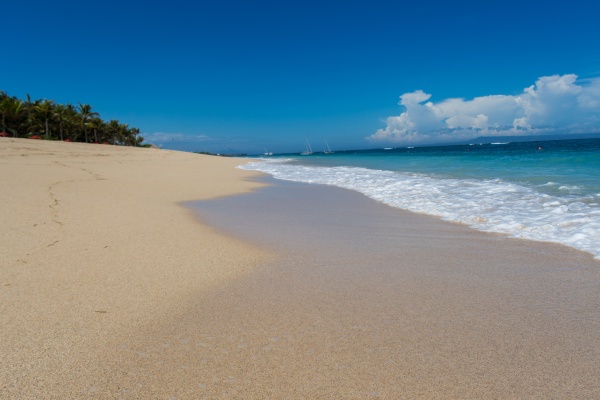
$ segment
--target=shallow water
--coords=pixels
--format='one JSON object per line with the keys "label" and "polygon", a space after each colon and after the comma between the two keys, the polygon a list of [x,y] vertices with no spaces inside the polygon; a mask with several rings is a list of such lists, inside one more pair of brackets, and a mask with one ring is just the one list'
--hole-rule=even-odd
{"label": "shallow water", "polygon": [[480,230],[507,234],[514,237],[565,244],[600,257],[600,139],[516,143],[502,143],[473,145],[337,152],[333,154],[316,154],[309,156],[288,155],[266,158],[259,162],[250,162],[240,168],[265,172],[278,179],[330,185],[355,190],[385,204],[410,211],[432,215],[450,221],[463,223]]}

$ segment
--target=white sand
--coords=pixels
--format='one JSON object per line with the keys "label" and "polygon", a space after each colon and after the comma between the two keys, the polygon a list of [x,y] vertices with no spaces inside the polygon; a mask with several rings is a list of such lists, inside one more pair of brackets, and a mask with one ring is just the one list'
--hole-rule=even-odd
{"label": "white sand", "polygon": [[[97,391],[100,397],[110,396],[105,386],[101,394],[96,382],[108,383],[116,393],[120,378],[115,370],[120,354],[116,340],[143,333],[146,326],[167,322],[179,313],[190,297],[248,273],[269,255],[247,245],[215,233],[212,229],[199,223],[179,202],[227,195],[251,190],[259,185],[243,179],[253,174],[233,168],[240,160],[161,150],[86,144],[0,138],[0,316],[0,399],[83,398]],[[113,365],[103,365],[101,360],[114,360]]]}

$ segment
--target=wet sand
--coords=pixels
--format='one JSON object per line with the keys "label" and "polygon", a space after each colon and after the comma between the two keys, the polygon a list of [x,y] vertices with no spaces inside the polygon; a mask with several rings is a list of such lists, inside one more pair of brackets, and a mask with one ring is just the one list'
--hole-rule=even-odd
{"label": "wet sand", "polygon": [[600,398],[600,263],[588,254],[559,245],[507,238],[384,206],[356,193],[332,187],[272,181],[275,185],[250,194],[194,204],[202,220],[223,232],[280,254],[280,258],[249,276],[231,283],[226,289],[203,297],[187,317],[185,335],[193,346],[201,346],[210,372],[199,380],[209,398],[441,398]]}

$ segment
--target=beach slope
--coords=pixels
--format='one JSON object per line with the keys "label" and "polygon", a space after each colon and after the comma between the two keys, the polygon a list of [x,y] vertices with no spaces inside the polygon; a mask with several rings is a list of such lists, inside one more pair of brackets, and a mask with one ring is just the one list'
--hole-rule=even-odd
{"label": "beach slope", "polygon": [[[95,395],[103,398],[127,396],[119,382],[132,381],[126,366],[136,363],[124,346],[145,332],[147,326],[166,325],[184,310],[188,299],[247,273],[270,256],[250,246],[223,236],[199,222],[179,203],[190,200],[214,198],[252,190],[260,185],[245,179],[253,174],[234,168],[240,160],[161,150],[86,144],[0,138],[0,247],[0,352],[2,360],[0,367],[0,398],[84,398]],[[141,390],[151,398],[152,390]]]}

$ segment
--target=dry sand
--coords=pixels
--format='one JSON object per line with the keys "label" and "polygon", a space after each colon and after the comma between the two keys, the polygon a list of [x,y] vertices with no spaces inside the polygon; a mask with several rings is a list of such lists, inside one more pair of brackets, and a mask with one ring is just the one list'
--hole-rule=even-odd
{"label": "dry sand", "polygon": [[[182,311],[190,297],[248,273],[269,255],[250,246],[215,233],[212,229],[199,223],[180,202],[228,195],[250,190],[260,185],[243,179],[253,174],[233,168],[240,160],[161,150],[0,138],[0,351],[0,399],[19,399],[116,398],[127,395],[128,388],[123,385],[134,371],[125,368],[143,356],[123,350],[123,346],[143,336],[148,326],[166,325]],[[131,398],[157,398],[149,384],[162,385],[165,392],[175,393],[181,382],[163,380],[162,368],[172,369],[173,364],[153,369],[154,375],[134,379]]]}
{"label": "dry sand", "polygon": [[[267,187],[247,178],[250,174],[232,168],[241,161],[165,151],[0,139],[1,228],[0,289],[0,398],[199,399],[363,399],[600,398],[600,306],[600,263],[591,256],[562,246],[509,239],[384,206],[351,192],[319,186],[283,184]],[[243,192],[250,194],[205,201],[200,216],[214,228],[195,220],[193,212],[177,204],[185,200],[214,198]]]}

